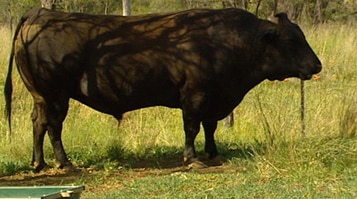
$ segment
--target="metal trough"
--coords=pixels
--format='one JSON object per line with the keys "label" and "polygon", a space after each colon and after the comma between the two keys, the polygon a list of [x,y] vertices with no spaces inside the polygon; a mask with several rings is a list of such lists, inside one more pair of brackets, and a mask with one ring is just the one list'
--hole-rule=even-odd
{"label": "metal trough", "polygon": [[0,199],[15,199],[13,198],[20,199],[79,199],[81,193],[84,189],[84,185],[79,185],[81,186],[16,186],[0,187]]}

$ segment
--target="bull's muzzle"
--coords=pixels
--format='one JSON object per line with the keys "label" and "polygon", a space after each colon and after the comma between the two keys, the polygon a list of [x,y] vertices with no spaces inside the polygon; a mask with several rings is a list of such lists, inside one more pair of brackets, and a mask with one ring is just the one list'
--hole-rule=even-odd
{"label": "bull's muzzle", "polygon": [[320,62],[317,64],[315,64],[311,71],[307,71],[301,70],[300,71],[299,75],[300,79],[304,80],[308,80],[312,78],[313,75],[319,73],[322,69],[322,64]]}

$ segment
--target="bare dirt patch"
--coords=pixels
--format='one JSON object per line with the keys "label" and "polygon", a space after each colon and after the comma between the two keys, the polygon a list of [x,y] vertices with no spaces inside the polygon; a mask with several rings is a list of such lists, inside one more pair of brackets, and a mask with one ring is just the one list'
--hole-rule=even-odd
{"label": "bare dirt patch", "polygon": [[[75,185],[84,184],[86,191],[93,192],[99,192],[124,187],[123,183],[133,181],[137,179],[152,176],[168,175],[179,172],[189,172],[192,170],[182,165],[179,161],[166,159],[165,161],[139,161],[132,165],[132,168],[116,168],[109,171],[103,170],[97,170],[90,168],[78,168],[74,171],[66,171],[59,169],[50,169],[36,173],[31,171],[18,173],[14,175],[0,177],[0,186],[39,186],[44,185],[49,186],[70,185],[74,184]],[[236,169],[226,165],[220,166],[211,166],[206,168],[195,170],[195,172],[202,173],[236,172]]]}
{"label": "bare dirt patch", "polygon": [[75,184],[76,185],[80,184],[84,184],[86,191],[95,192],[103,191],[123,187],[122,183],[125,181],[131,181],[140,178],[152,175],[165,175],[170,173],[177,172],[183,170],[182,168],[160,169],[151,169],[153,168],[145,169],[129,169],[131,170],[123,169],[113,170],[109,172],[102,170],[93,170],[89,168],[80,168],[75,171],[65,171],[58,169],[50,169],[46,171],[42,171],[38,173],[31,173],[33,172],[25,173],[19,173],[14,175],[8,176],[4,176],[0,177],[0,186],[40,186],[44,185],[48,186],[69,185]]}

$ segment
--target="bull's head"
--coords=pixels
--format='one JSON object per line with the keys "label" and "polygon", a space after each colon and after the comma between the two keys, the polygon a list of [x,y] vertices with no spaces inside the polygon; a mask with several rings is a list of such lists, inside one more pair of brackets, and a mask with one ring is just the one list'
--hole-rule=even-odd
{"label": "bull's head", "polygon": [[281,80],[288,77],[297,77],[303,80],[306,80],[311,78],[313,74],[320,72],[322,68],[320,61],[307,42],[303,33],[299,26],[290,21],[285,13],[281,13],[274,16],[278,19],[276,24],[265,29],[262,37],[265,46],[263,70],[269,80]]}

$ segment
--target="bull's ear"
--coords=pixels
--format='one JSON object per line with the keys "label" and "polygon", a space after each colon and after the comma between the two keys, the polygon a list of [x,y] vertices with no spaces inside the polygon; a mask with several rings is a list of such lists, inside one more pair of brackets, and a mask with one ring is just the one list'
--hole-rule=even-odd
{"label": "bull's ear", "polygon": [[286,22],[290,23],[290,21],[287,14],[285,13],[279,13],[275,15],[274,15],[277,19],[279,24],[280,23],[286,23]]}

